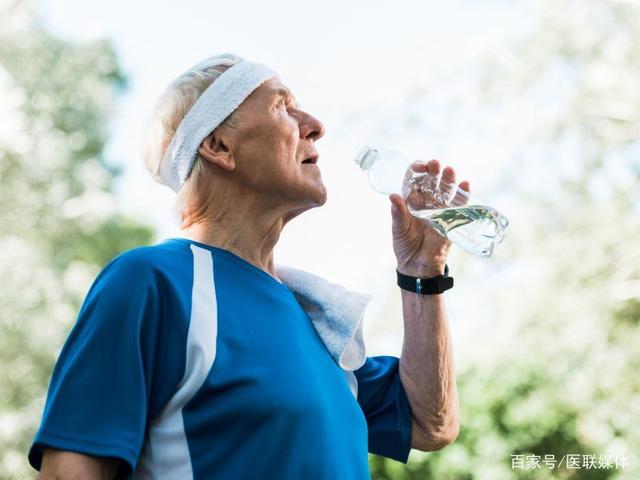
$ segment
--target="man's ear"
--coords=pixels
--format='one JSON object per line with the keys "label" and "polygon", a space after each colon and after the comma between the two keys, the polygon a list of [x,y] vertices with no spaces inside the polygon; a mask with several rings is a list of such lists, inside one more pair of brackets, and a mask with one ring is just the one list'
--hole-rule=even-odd
{"label": "man's ear", "polygon": [[207,136],[200,145],[198,152],[204,159],[221,168],[228,171],[234,171],[236,167],[235,160],[233,156],[232,151],[225,137],[218,132],[214,131]]}

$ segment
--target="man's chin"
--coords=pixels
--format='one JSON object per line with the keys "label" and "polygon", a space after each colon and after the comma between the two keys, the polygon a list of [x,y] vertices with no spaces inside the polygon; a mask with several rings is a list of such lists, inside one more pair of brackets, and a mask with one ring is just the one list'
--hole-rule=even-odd
{"label": "man's chin", "polygon": [[327,192],[326,188],[323,184],[322,186],[318,191],[318,193],[316,201],[313,207],[318,207],[322,206],[326,203],[327,199]]}
{"label": "man's chin", "polygon": [[327,200],[327,191],[323,184],[306,193],[305,197],[304,206],[301,205],[300,209],[298,211],[297,215],[311,209],[323,206]]}
{"label": "man's chin", "polygon": [[326,202],[327,198],[327,193],[325,188],[321,192],[319,191],[313,196],[308,196],[306,202],[302,205],[290,211],[286,219],[286,223],[287,222],[307,211],[315,208],[323,206]]}

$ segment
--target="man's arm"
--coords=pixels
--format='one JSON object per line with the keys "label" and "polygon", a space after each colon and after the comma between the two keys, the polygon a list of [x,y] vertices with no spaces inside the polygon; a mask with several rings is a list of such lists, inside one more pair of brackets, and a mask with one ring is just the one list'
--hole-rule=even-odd
{"label": "man's arm", "polygon": [[443,295],[422,295],[402,290],[402,304],[404,320],[404,338],[399,370],[401,380],[411,406],[413,416],[412,447],[424,451],[432,451],[440,449],[456,440],[459,430],[459,410],[455,376],[454,360]]}
{"label": "man's arm", "polygon": [[[399,368],[400,377],[412,409],[413,421],[412,447],[426,451],[438,450],[454,441],[459,432],[458,403],[452,347],[447,320],[443,295],[424,295],[402,290],[402,305],[405,329],[403,347]],[[422,278],[429,278],[443,274],[451,245],[451,241],[442,236],[429,222],[420,220],[411,214],[403,197],[395,193],[389,196],[392,204],[392,224],[393,244],[398,271],[406,275]],[[416,210],[433,206],[430,192],[435,188],[428,179],[439,177],[440,165],[437,159],[425,163],[416,161],[408,168],[407,177],[410,181],[412,173],[430,174],[416,177],[419,181],[408,183],[407,202]],[[437,190],[442,198],[450,198],[454,193],[457,206],[464,203],[465,198],[459,198],[455,190],[455,170],[447,166],[443,171]],[[467,180],[459,184],[459,189],[469,192],[471,187]]]}
{"label": "man's arm", "polygon": [[46,448],[44,452],[43,457],[42,465],[38,479],[41,480],[113,480],[115,477],[121,464],[120,460],[108,457],[99,457],[89,456],[77,453]]}

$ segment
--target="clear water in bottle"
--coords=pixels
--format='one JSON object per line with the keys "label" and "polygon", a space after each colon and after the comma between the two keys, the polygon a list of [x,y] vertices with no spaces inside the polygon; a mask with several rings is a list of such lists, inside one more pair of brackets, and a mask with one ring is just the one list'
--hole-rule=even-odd
{"label": "clear water in bottle", "polygon": [[508,220],[502,214],[492,207],[481,205],[468,205],[468,206],[444,208],[440,209],[427,209],[415,210],[410,208],[410,212],[416,217],[429,220],[437,231],[468,252],[481,257],[487,257],[491,256],[496,245],[503,240],[505,230],[508,225]]}
{"label": "clear water in bottle", "polygon": [[364,171],[368,172],[369,182],[373,189],[383,194],[398,193],[403,196],[412,215],[430,222],[438,232],[469,253],[485,258],[491,256],[496,245],[502,241],[509,223],[507,218],[497,210],[480,202],[465,191],[453,184],[448,184],[440,178],[427,173],[415,172],[411,169],[409,160],[400,152],[394,150],[380,151],[374,148],[364,147],[356,155],[355,162]]}

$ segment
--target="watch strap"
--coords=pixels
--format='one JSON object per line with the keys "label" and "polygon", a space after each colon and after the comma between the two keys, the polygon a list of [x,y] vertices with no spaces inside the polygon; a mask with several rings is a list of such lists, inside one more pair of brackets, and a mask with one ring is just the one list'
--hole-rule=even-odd
{"label": "watch strap", "polygon": [[440,294],[447,290],[452,288],[454,284],[454,279],[448,275],[450,270],[446,264],[444,274],[435,277],[427,278],[415,277],[403,274],[396,270],[397,274],[397,283],[400,288],[416,293],[425,295]]}

